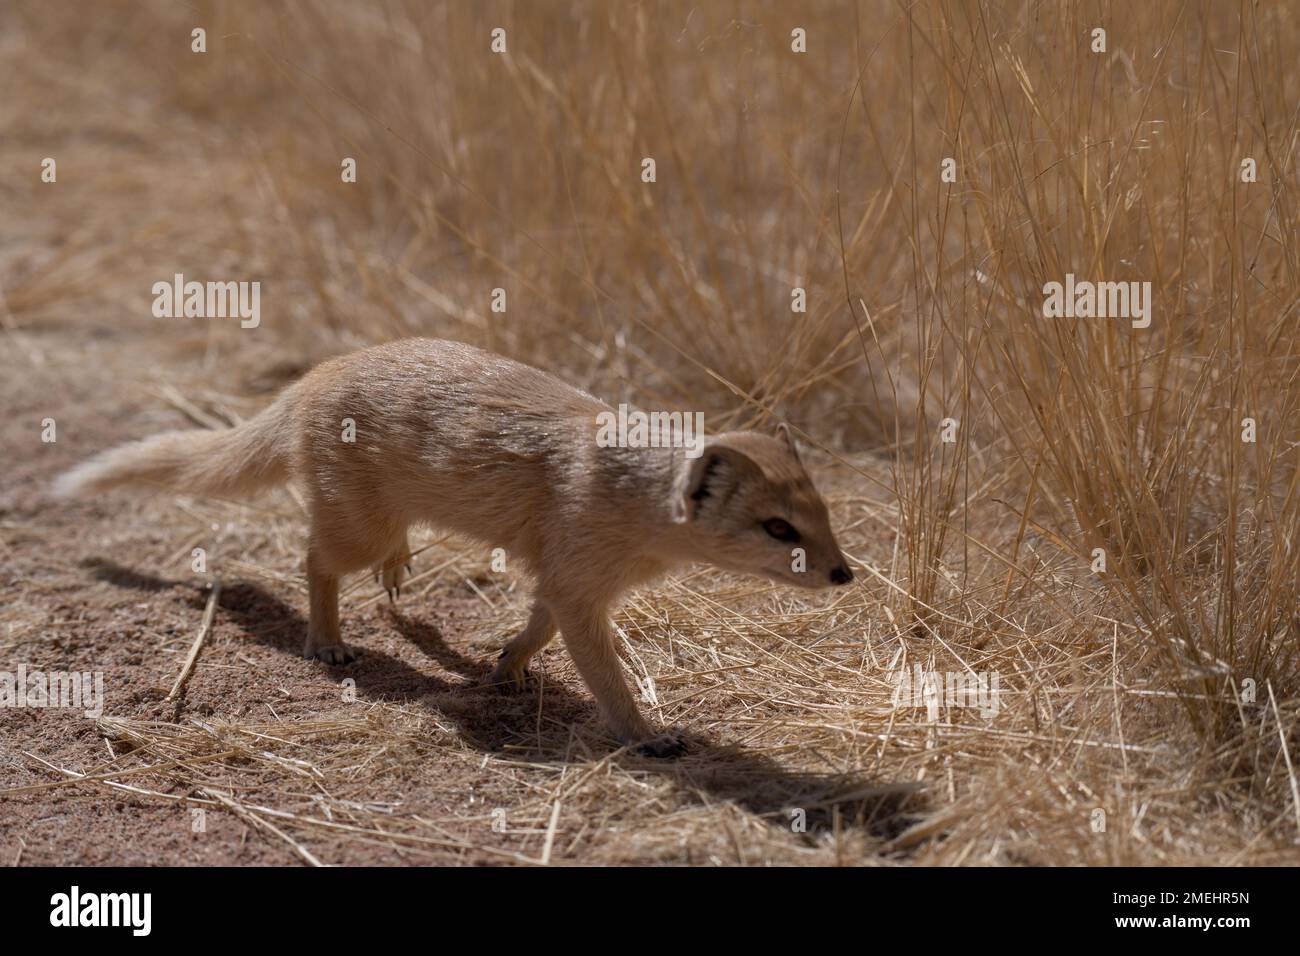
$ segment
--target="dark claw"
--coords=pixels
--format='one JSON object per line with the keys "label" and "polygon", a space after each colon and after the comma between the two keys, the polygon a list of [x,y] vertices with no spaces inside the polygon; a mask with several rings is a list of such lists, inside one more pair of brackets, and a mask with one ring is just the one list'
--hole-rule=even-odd
{"label": "dark claw", "polygon": [[637,745],[633,750],[637,755],[660,759],[674,759],[683,755],[688,751],[685,743],[677,734],[663,734]]}
{"label": "dark claw", "polygon": [[304,651],[304,657],[319,660],[329,665],[338,666],[350,664],[356,661],[359,655],[355,649],[343,642],[318,648],[309,648]]}

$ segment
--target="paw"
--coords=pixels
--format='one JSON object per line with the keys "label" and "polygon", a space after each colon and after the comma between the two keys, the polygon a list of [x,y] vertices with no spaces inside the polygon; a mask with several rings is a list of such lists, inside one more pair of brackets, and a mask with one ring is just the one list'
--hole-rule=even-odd
{"label": "paw", "polygon": [[303,653],[305,659],[317,659],[327,664],[336,666],[350,664],[357,660],[359,655],[357,651],[348,645],[340,641],[330,645],[318,645],[308,644]]}
{"label": "paw", "polygon": [[687,753],[687,747],[685,741],[676,733],[666,732],[641,742],[632,748],[632,752],[638,755],[660,759],[675,759]]}
{"label": "paw", "polygon": [[493,687],[502,693],[520,692],[527,689],[530,676],[528,670],[524,667],[515,667],[507,666],[507,662],[503,657],[486,680],[486,684]]}
{"label": "paw", "polygon": [[409,553],[405,557],[398,559],[392,559],[374,568],[376,581],[381,584],[388,595],[390,603],[395,603],[400,596],[402,584],[409,578],[412,570]]}

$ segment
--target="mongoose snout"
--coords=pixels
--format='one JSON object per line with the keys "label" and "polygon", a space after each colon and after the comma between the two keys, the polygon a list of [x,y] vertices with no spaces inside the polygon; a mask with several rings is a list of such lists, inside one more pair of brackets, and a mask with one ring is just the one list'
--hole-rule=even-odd
{"label": "mongoose snout", "polygon": [[408,527],[429,524],[504,549],[536,582],[524,630],[506,645],[489,681],[506,688],[522,685],[530,659],[559,634],[615,736],[653,756],[674,756],[684,749],[679,737],[656,733],[640,713],[623,674],[608,614],[625,592],[683,563],[703,562],[801,587],[843,586],[854,579],[831,528],[825,503],[812,484],[789,432],[736,431],[706,437],[694,458],[675,447],[608,447],[597,441],[598,417],[612,413],[610,406],[540,370],[459,342],[410,338],[325,361],[287,389],[263,412],[232,430],[165,433],[102,453],[59,478],[54,491],[64,496],[134,483],[233,497],[292,480],[301,483],[311,516],[305,557],[311,610],[303,654],[330,664],[348,663],[356,656],[340,637],[338,597],[341,576],[371,567],[391,595],[398,594],[409,569]]}

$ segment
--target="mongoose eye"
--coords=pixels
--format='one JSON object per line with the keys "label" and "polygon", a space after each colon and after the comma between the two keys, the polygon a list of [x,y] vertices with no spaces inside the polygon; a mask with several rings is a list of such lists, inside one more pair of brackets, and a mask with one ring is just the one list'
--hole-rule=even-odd
{"label": "mongoose eye", "polygon": [[800,537],[797,531],[785,520],[778,518],[771,518],[762,523],[764,530],[775,539],[788,542],[798,542]]}

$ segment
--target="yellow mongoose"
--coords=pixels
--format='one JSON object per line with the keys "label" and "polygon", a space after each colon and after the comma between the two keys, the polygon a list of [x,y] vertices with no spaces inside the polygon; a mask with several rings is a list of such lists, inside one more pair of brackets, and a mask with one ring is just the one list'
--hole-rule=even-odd
{"label": "yellow mongoose", "polygon": [[[400,586],[409,561],[407,527],[422,522],[471,536],[520,559],[537,582],[530,617],[522,633],[506,646],[490,680],[505,687],[522,685],[528,661],[559,632],[617,738],[655,756],[675,756],[683,745],[671,734],[657,736],[640,714],[623,676],[607,614],[622,593],[682,563],[701,561],[810,588],[847,583],[853,578],[829,524],[827,509],[802,466],[790,434],[782,428],[777,437],[746,431],[709,436],[694,459],[675,447],[600,447],[596,420],[610,406],[540,370],[458,342],[408,338],[326,361],[283,391],[271,407],[229,431],[172,431],[102,453],[58,478],[54,491],[66,496],[134,482],[228,497],[295,479],[303,483],[311,512],[306,563],[311,613],[304,654],[331,664],[349,663],[356,655],[340,638],[338,603],[339,576],[373,566],[391,592]],[[794,548],[802,549],[802,571],[792,570]]]}

